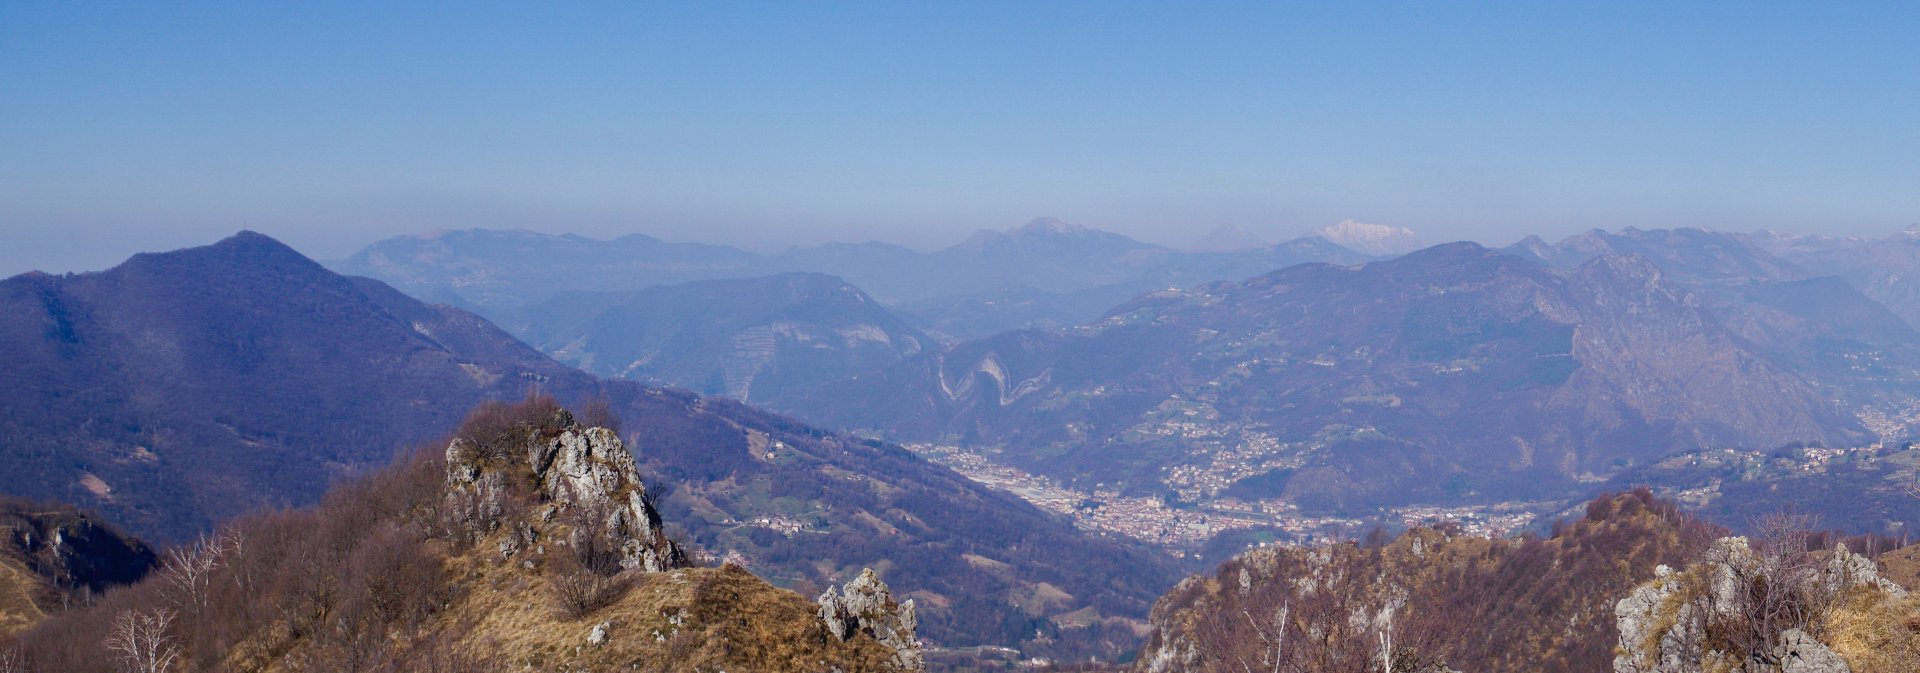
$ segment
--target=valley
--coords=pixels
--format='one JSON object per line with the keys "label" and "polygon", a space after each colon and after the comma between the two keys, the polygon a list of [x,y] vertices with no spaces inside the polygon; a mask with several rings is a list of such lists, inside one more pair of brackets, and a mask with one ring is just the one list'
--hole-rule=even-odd
{"label": "valley", "polygon": [[1920,673],[1920,174],[1920,3],[1455,3],[877,2],[823,3],[0,3],[0,673]]}
{"label": "valley", "polygon": [[[1915,332],[1844,283],[1809,280],[1750,259],[1767,277],[1730,282],[1695,265],[1694,254],[1643,252],[1546,261],[1469,244],[1449,244],[1358,265],[1300,264],[1245,279],[1139,293],[1085,325],[1010,331],[971,341],[940,340],[895,317],[863,290],[830,275],[796,274],[695,282],[623,293],[611,310],[580,294],[552,303],[572,321],[525,323],[522,333],[550,335],[544,354],[462,308],[421,302],[373,279],[338,276],[267,236],[245,232],[211,246],[140,256],[115,269],[77,276],[22,275],[0,284],[16,318],[0,327],[11,348],[4,404],[46,411],[4,418],[9,480],[53,474],[20,492],[96,506],[167,545],[267,502],[324,503],[327,487],[381,469],[394,447],[429,441],[466,407],[532,390],[580,404],[626,440],[671,556],[736,573],[696,576],[703,585],[758,596],[757,582],[809,594],[875,572],[915,608],[916,641],[931,665],[950,670],[1080,659],[1123,660],[1153,628],[1150,604],[1181,575],[1252,554],[1308,552],[1434,530],[1501,548],[1560,534],[1598,497],[1646,487],[1717,526],[1750,531],[1782,507],[1843,531],[1873,534],[1868,551],[1898,548],[1920,510],[1908,487],[1920,477]],[[656,383],[709,381],[704,394],[581,372],[602,355]],[[27,625],[62,618],[35,599],[15,610]],[[700,601],[649,579],[646,600]],[[1731,240],[1651,232],[1653,242]],[[150,305],[193,309],[145,319]],[[63,455],[22,447],[79,446]],[[73,422],[86,411],[115,424]],[[328,409],[324,421],[291,409]],[[157,393],[186,371],[198,377]],[[267,370],[275,385],[248,385]]]}
{"label": "valley", "polygon": [[1127,496],[1116,490],[1077,490],[1045,477],[991,461],[991,457],[959,447],[908,443],[905,448],[984,485],[1011,493],[1042,509],[1067,517],[1081,530],[1123,536],[1158,546],[1176,557],[1196,551],[1225,532],[1258,530],[1264,533],[1258,541],[1300,545],[1360,537],[1372,526],[1410,527],[1451,521],[1470,535],[1501,536],[1537,525],[1539,518],[1565,508],[1567,501],[1500,503],[1462,506],[1414,505],[1350,513],[1340,516],[1316,516],[1301,512],[1299,506],[1281,499],[1247,500],[1231,497],[1208,497],[1201,499]]}

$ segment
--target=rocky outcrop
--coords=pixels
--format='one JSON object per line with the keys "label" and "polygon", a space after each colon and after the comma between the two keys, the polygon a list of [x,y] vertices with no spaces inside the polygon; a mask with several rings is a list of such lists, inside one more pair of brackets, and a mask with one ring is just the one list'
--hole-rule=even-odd
{"label": "rocky outcrop", "polygon": [[1893,599],[1905,598],[1906,590],[1880,576],[1875,562],[1840,546],[1822,555],[1768,555],[1756,553],[1745,538],[1729,537],[1714,542],[1700,560],[1682,572],[1663,566],[1656,570],[1656,579],[1639,587],[1615,606],[1619,643],[1614,664],[1615,673],[1700,673],[1707,670],[1735,673],[1838,673],[1852,670],[1839,654],[1808,632],[1821,629],[1826,615],[1847,596],[1873,591]]}
{"label": "rocky outcrop", "polygon": [[864,632],[894,651],[893,664],[902,671],[919,671],[923,665],[920,644],[916,637],[917,617],[914,601],[910,599],[902,603],[895,603],[886,584],[869,568],[836,592],[831,587],[817,599],[818,613],[829,634],[845,642]]}
{"label": "rocky outcrop", "polygon": [[[449,497],[456,501],[462,524],[482,535],[504,526],[510,530],[499,542],[499,553],[509,557],[558,533],[569,547],[606,550],[621,569],[656,572],[686,565],[684,552],[663,533],[658,513],[648,501],[632,455],[613,431],[605,428],[580,426],[562,409],[541,428],[520,428],[490,442],[457,437],[446,450]],[[547,504],[536,521],[503,521],[504,504],[513,483],[533,484],[533,495]]]}
{"label": "rocky outcrop", "polygon": [[72,507],[0,496],[0,639],[27,628],[67,606],[90,604],[96,595],[112,587],[137,582],[158,566],[158,557],[147,545]]}
{"label": "rocky outcrop", "polygon": [[1781,634],[1780,644],[1774,649],[1774,655],[1779,664],[1781,673],[1850,673],[1850,667],[1837,653],[1805,632],[1798,629],[1789,629]]}

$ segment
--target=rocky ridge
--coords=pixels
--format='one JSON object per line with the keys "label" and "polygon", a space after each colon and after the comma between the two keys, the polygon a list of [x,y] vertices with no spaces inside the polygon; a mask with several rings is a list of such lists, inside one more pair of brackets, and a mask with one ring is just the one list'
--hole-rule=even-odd
{"label": "rocky ridge", "polygon": [[1222,564],[1217,571],[1184,579],[1154,606],[1148,642],[1133,664],[1134,673],[1219,673],[1255,670],[1288,673],[1473,671],[1477,673],[1601,673],[1611,670],[1614,654],[1614,603],[1652,575],[1656,566],[1690,559],[1689,540],[1710,539],[1712,530],[1643,490],[1594,499],[1581,519],[1555,526],[1552,537],[1492,538],[1464,535],[1451,526],[1409,529],[1397,539],[1306,547],[1270,546],[1248,551]]}
{"label": "rocky ridge", "polygon": [[[692,566],[685,552],[665,534],[659,512],[653,507],[632,455],[614,430],[604,427],[582,427],[567,410],[555,407],[541,423],[477,429],[451,441],[446,450],[447,503],[461,526],[478,539],[493,540],[502,560],[530,551],[545,556],[547,542],[559,543],[581,558],[587,574],[662,573]],[[835,642],[851,642],[864,635],[892,652],[889,663],[893,670],[916,671],[922,668],[915,602],[895,603],[887,586],[870,567],[837,591],[830,589],[818,599],[819,628]],[[515,518],[510,504],[515,484],[528,484],[540,502],[524,511],[532,516]],[[610,642],[617,619],[597,622],[587,633],[586,643],[597,646]],[[675,616],[668,623],[680,627],[685,618]]]}
{"label": "rocky ridge", "polygon": [[898,605],[875,573],[865,572],[837,595],[831,623],[807,597],[772,585],[735,564],[699,568],[664,531],[626,443],[605,422],[581,423],[549,398],[534,396],[519,404],[490,403],[477,409],[445,448],[432,445],[386,470],[340,484],[316,507],[244,516],[212,539],[175,554],[166,568],[91,605],[52,614],[17,636],[1,654],[46,671],[122,670],[130,660],[105,644],[126,624],[149,624],[150,651],[179,670],[225,670],[250,673],[363,670],[731,671],[881,673],[920,670],[913,605]]}
{"label": "rocky ridge", "polygon": [[[1620,640],[1613,668],[1616,673],[1845,673],[1857,670],[1912,670],[1879,666],[1878,657],[1891,652],[1920,653],[1920,613],[1904,588],[1880,575],[1876,563],[1841,546],[1820,555],[1760,553],[1742,536],[1716,540],[1695,564],[1679,572],[1665,565],[1655,568],[1657,578],[1637,588],[1615,606]],[[1870,617],[1867,621],[1905,627],[1907,633],[1864,641],[1857,632],[1860,613],[1885,610],[1891,614]],[[1908,612],[1904,625],[1898,617]]]}

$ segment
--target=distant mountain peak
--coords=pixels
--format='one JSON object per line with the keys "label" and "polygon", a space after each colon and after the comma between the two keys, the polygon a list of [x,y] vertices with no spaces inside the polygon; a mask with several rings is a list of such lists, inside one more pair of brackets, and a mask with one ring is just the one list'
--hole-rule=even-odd
{"label": "distant mountain peak", "polygon": [[1311,233],[1325,238],[1335,243],[1366,254],[1379,255],[1402,254],[1420,248],[1420,239],[1417,233],[1410,229],[1396,226],[1361,222],[1348,219],[1315,230]]}
{"label": "distant mountain peak", "polygon": [[1032,220],[1026,224],[1011,231],[1017,235],[1047,235],[1080,234],[1089,231],[1086,227],[1051,217],[1040,217]]}
{"label": "distant mountain peak", "polygon": [[1223,224],[1213,229],[1192,246],[1194,252],[1237,252],[1264,248],[1268,246],[1267,242],[1250,234],[1234,224]]}
{"label": "distant mountain peak", "polygon": [[1056,218],[1042,217],[1010,230],[980,230],[961,243],[949,249],[976,254],[990,250],[1006,250],[1051,251],[1055,254],[1064,251],[1099,254],[1123,254],[1129,251],[1144,249],[1158,249],[1158,246],[1143,243],[1125,235],[1069,223]]}
{"label": "distant mountain peak", "polygon": [[195,264],[215,260],[222,265],[239,265],[303,270],[309,272],[321,271],[322,267],[297,251],[274,238],[251,230],[244,230],[210,245],[184,248],[167,252],[137,253],[122,265],[138,268],[151,264]]}

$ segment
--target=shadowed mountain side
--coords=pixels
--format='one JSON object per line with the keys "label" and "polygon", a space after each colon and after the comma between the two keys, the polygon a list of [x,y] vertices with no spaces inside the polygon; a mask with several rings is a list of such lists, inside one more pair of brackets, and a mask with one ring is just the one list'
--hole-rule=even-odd
{"label": "shadowed mountain side", "polygon": [[[17,494],[83,504],[145,535],[174,541],[248,509],[313,501],[337,475],[386,462],[397,448],[428,438],[457,421],[461,407],[489,397],[516,396],[533,382],[568,376],[569,371],[474,319],[427,307],[394,292],[335,275],[270,238],[247,232],[207,247],[138,256],[108,271],[61,277],[31,274],[0,281],[0,343],[7,366],[0,368],[0,444],[9,459],[0,463],[0,483]],[[485,351],[466,354],[430,335],[434,330],[457,346]]]}
{"label": "shadowed mountain side", "polygon": [[0,496],[0,639],[11,635],[69,607],[89,605],[108,588],[141,580],[158,564],[155,553],[142,542],[122,534],[113,527],[71,507]]}

